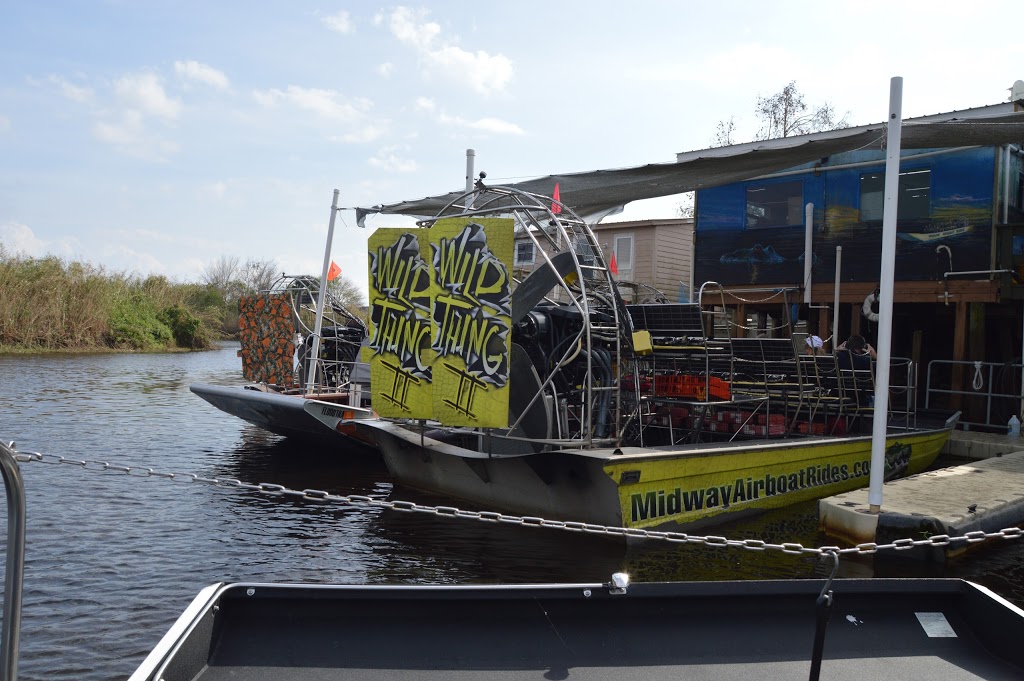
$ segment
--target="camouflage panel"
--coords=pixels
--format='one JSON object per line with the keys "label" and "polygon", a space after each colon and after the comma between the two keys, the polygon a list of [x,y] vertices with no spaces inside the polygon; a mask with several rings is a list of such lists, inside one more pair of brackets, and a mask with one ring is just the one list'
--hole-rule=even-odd
{"label": "camouflage panel", "polygon": [[295,348],[293,312],[288,294],[261,294],[241,297],[239,301],[239,331],[241,350],[237,353],[242,360],[243,374],[246,379],[253,382],[289,386],[293,384],[293,364]]}

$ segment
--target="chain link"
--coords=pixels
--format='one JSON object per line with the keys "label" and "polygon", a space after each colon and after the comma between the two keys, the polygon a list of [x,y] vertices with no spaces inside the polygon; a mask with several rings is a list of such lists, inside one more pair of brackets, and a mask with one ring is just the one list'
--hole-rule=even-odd
{"label": "chain link", "polygon": [[856,554],[872,554],[885,550],[903,551],[918,547],[944,547],[959,543],[976,543],[991,539],[1017,539],[1024,533],[1021,528],[1011,527],[992,532],[976,530],[958,536],[938,535],[916,540],[908,538],[897,539],[888,544],[864,543],[848,548],[833,546],[809,547],[793,542],[775,544],[756,539],[735,540],[713,535],[705,536],[676,532],[607,526],[575,521],[561,521],[532,516],[519,516],[493,511],[471,511],[449,506],[432,506],[404,500],[389,500],[363,495],[340,495],[314,489],[294,490],[275,483],[250,484],[233,478],[209,478],[190,473],[162,472],[147,467],[129,466],[100,461],[74,459],[35,452],[15,452],[16,461],[24,463],[66,464],[97,472],[111,471],[139,478],[152,477],[176,482],[197,483],[316,503],[335,503],[359,507],[369,507],[404,512],[424,513],[449,518],[458,518],[601,535],[643,539],[760,551],[777,551],[793,555],[838,556]]}

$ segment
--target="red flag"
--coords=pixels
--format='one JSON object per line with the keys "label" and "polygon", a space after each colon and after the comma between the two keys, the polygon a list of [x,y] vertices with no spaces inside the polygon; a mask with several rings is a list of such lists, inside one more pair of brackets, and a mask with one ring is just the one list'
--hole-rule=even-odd
{"label": "red flag", "polygon": [[341,275],[342,271],[340,267],[332,259],[330,266],[328,270],[327,279],[328,281],[332,281],[336,278]]}
{"label": "red flag", "polygon": [[553,201],[551,207],[551,212],[554,214],[559,214],[562,212],[562,208],[559,204],[560,200],[560,195],[559,184],[560,183],[556,182],[553,193],[552,197]]}
{"label": "red flag", "polygon": [[615,253],[612,251],[609,267],[611,273],[617,276],[619,273]]}

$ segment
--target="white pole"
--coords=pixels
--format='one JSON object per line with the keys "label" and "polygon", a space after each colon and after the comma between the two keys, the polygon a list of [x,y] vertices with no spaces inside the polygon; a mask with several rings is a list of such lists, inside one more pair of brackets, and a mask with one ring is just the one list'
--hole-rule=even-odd
{"label": "white pole", "polygon": [[[466,149],[466,190],[467,194],[473,191],[474,187],[475,157],[475,149]],[[468,196],[466,203],[466,209],[468,210],[472,208],[474,196]]]}
{"label": "white pole", "polygon": [[832,335],[832,348],[833,354],[839,343],[838,332],[841,272],[842,246],[836,246],[836,253],[835,277],[834,290],[833,318]]}
{"label": "white pole", "polygon": [[1003,177],[1004,181],[1002,221],[1005,225],[1008,221],[1008,202],[1010,190],[1010,146],[1005,144],[1004,151],[1004,160]]}
{"label": "white pole", "polygon": [[328,280],[327,280],[330,263],[333,235],[340,193],[338,189],[334,189],[329,224],[321,277],[319,295],[317,303],[312,351],[309,356],[310,364],[305,393],[310,393],[313,389],[319,357],[323,316],[326,298]]}
{"label": "white pole", "polygon": [[[814,207],[813,203],[807,203],[805,207],[805,242],[804,265],[804,302],[809,307],[812,303],[811,287],[812,279],[812,266],[813,256],[812,252],[813,230],[813,215]],[[811,330],[808,330],[809,335]]]}
{"label": "white pole", "polygon": [[870,512],[880,513],[883,497],[886,439],[888,420],[888,403],[895,266],[895,257],[901,141],[901,116],[903,79],[899,77],[892,77],[890,84],[890,103],[888,120],[882,237],[877,354],[869,498]]}

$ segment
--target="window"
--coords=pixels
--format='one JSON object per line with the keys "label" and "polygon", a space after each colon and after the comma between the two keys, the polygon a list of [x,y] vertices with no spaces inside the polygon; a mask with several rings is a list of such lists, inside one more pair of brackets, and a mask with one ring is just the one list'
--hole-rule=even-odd
{"label": "window", "polygon": [[[899,178],[897,220],[928,218],[930,214],[930,169],[920,169],[901,172]],[[885,172],[876,172],[860,175],[860,218],[861,222],[880,221],[883,217]]]}
{"label": "window", "polygon": [[518,241],[516,244],[516,249],[514,263],[516,265],[529,265],[535,263],[535,244],[531,241]]}
{"label": "window", "polygon": [[746,190],[746,228],[782,227],[802,225],[804,221],[803,216],[803,184],[800,180],[780,183],[748,186]]}
{"label": "window", "polygon": [[633,251],[633,235],[627,235],[615,236],[614,241],[614,251],[617,268],[620,274],[632,271]]}

